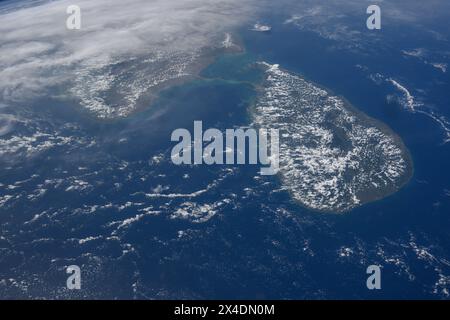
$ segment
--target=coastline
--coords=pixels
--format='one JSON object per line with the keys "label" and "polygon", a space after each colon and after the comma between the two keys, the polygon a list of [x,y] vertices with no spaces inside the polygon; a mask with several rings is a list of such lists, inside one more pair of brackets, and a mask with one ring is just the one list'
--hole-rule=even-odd
{"label": "coastline", "polygon": [[[360,110],[355,106],[346,98],[341,95],[337,95],[330,89],[309,79],[309,78],[298,72],[293,72],[280,67],[282,71],[298,77],[318,88],[327,92],[329,96],[334,96],[343,101],[343,107],[353,114],[365,125],[378,129],[384,134],[393,139],[394,144],[400,148],[403,160],[404,158],[406,165],[405,172],[400,179],[391,185],[391,188],[386,188],[387,191],[375,196],[367,197],[361,201],[361,203],[349,209],[339,210],[323,210],[310,207],[299,200],[294,198],[291,190],[286,190],[291,196],[291,200],[310,211],[326,214],[342,215],[350,212],[367,204],[374,203],[382,200],[394,195],[409,184],[414,176],[415,171],[413,159],[411,153],[400,136],[391,128],[386,124],[380,120],[372,117]],[[266,80],[263,80],[263,83],[255,86],[258,95],[261,94]],[[256,103],[250,108],[252,118],[255,111]],[[261,66],[261,62],[256,62],[264,73],[267,69]],[[283,183],[283,176],[279,173],[278,176]]]}
{"label": "coastline", "polygon": [[[194,63],[189,66],[188,75],[166,81],[156,86],[149,89],[148,92],[142,95],[136,109],[129,114],[133,116],[150,107],[159,96],[162,91],[195,80],[209,81],[214,79],[228,82],[243,83],[252,85],[255,91],[255,99],[249,103],[248,110],[249,120],[252,121],[258,98],[264,88],[265,77],[263,72],[265,68],[260,65],[260,62],[254,60],[249,64],[245,64],[261,72],[261,79],[257,81],[247,81],[236,79],[236,80],[220,77],[220,74],[212,77],[203,76],[202,72],[222,58],[230,57],[239,59],[247,56],[242,44],[231,48],[224,48],[216,47],[204,51]],[[337,95],[330,89],[309,79],[300,72],[294,72],[281,68],[279,69],[296,76],[310,83],[314,86],[327,92],[328,95],[336,97],[343,101],[343,107],[353,114],[365,125],[379,129],[382,133],[392,138],[395,144],[401,149],[402,157],[406,163],[406,167],[405,172],[398,181],[396,181],[383,190],[383,192],[371,194],[370,196],[364,195],[361,203],[349,209],[339,210],[322,210],[309,207],[291,195],[292,201],[311,211],[330,214],[343,214],[354,210],[369,203],[377,202],[395,194],[407,185],[411,180],[414,175],[414,163],[410,152],[399,135],[386,124],[381,121],[366,114],[353,105],[350,101],[341,95]],[[124,120],[129,116],[110,119],[95,118],[96,121],[107,122],[114,122],[118,120]],[[284,184],[282,176],[279,172],[278,176],[281,182]]]}

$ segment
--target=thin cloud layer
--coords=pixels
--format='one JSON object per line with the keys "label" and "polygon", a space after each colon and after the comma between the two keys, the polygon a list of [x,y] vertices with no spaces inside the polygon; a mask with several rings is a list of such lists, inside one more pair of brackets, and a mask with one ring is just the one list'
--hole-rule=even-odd
{"label": "thin cloud layer", "polygon": [[[19,3],[17,8],[13,9],[11,2],[0,14],[0,97],[4,103],[26,100],[48,95],[49,88],[67,83],[73,85],[70,94],[75,94],[86,105],[107,114],[119,109],[128,103],[132,103],[149,87],[184,74],[188,65],[194,63],[202,49],[219,44],[223,41],[224,33],[229,31],[250,19],[257,11],[250,0],[178,0],[174,1],[160,0],[135,0],[121,1],[117,0],[75,1],[62,0],[41,3],[37,5],[25,7]],[[147,78],[131,79],[134,70],[129,68],[122,74],[117,74],[111,70],[114,65],[142,57],[146,58],[147,65],[138,69],[146,68]],[[67,16],[66,7],[75,4],[81,7],[82,13],[82,30],[67,30],[66,25]],[[121,106],[111,112],[109,102],[105,100],[106,91],[113,88],[129,97],[122,96]]]}

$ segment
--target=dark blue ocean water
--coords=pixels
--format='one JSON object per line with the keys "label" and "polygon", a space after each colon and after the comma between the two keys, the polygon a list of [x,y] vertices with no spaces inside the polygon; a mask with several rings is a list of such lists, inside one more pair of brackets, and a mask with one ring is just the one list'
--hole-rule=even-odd
{"label": "dark blue ocean water", "polygon": [[[422,66],[420,61],[406,60],[400,51],[406,47],[431,47],[435,44],[426,37],[404,37],[402,32],[387,30],[387,48],[371,51],[371,55],[332,49],[334,43],[321,38],[316,34],[283,24],[281,20],[267,20],[275,28],[269,34],[240,30],[246,53],[222,57],[202,73],[206,78],[221,78],[226,80],[209,83],[198,92],[186,85],[187,90],[197,98],[175,99],[184,103],[180,107],[190,110],[187,124],[195,117],[214,127],[224,128],[245,124],[247,120],[246,112],[254,95],[251,89],[244,93],[239,82],[255,81],[259,73],[249,70],[248,65],[256,61],[275,63],[292,72],[296,72],[346,98],[358,109],[390,126],[404,140],[414,159],[414,178],[400,192],[381,201],[366,205],[342,216],[312,212],[293,203],[286,193],[273,191],[279,187],[277,179],[269,178],[249,196],[243,197],[242,189],[254,187],[254,168],[240,168],[240,175],[223,185],[219,194],[208,194],[208,201],[235,192],[241,200],[222,211],[218,216],[199,228],[201,235],[181,250],[183,258],[168,270],[173,288],[188,288],[202,297],[213,298],[422,298],[441,298],[446,296],[435,286],[448,272],[448,251],[450,240],[448,235],[450,199],[445,192],[450,177],[447,163],[450,156],[448,145],[443,144],[444,133],[438,125],[427,117],[411,113],[400,104],[389,101],[387,97],[397,92],[387,83],[377,85],[355,65],[362,65],[377,73],[404,80],[412,87],[427,88],[426,103],[431,104],[444,116],[448,116],[448,75],[439,73],[433,68]],[[383,269],[383,290],[376,292],[366,290],[366,267],[372,264],[380,265]],[[342,248],[350,248],[352,254],[343,258],[338,255]],[[250,102],[244,104],[240,99],[246,96]],[[219,174],[214,170],[210,170],[212,176]],[[196,109],[205,104],[206,109]],[[194,188],[201,184],[189,184]]]}
{"label": "dark blue ocean water", "polygon": [[[383,47],[367,48],[367,52],[354,52],[343,49],[334,49],[336,43],[322,38],[310,31],[302,31],[273,17],[266,19],[274,28],[271,34],[240,30],[246,53],[233,58],[225,57],[202,73],[206,75],[246,81],[249,77],[232,71],[231,64],[238,65],[253,61],[263,61],[280,64],[285,69],[300,74],[349,100],[356,108],[390,126],[404,141],[412,155],[414,163],[414,177],[401,191],[383,200],[366,205],[342,216],[311,212],[292,203],[286,193],[274,194],[268,190],[262,190],[260,198],[254,197],[245,206],[226,213],[218,225],[215,221],[211,237],[228,238],[230,248],[237,256],[230,253],[226,255],[235,271],[235,283],[228,289],[222,280],[212,291],[212,297],[317,298],[445,298],[445,276],[448,272],[449,247],[450,199],[446,193],[449,186],[450,171],[447,166],[450,155],[449,145],[443,143],[445,133],[436,122],[424,115],[412,113],[399,103],[391,102],[387,97],[397,93],[387,81],[377,85],[357,66],[364,66],[371,72],[402,80],[412,87],[426,90],[423,103],[431,106],[442,116],[449,117],[449,76],[421,62],[405,58],[401,51],[407,48],[424,47],[437,50],[443,45],[418,32],[412,35],[411,30],[383,30]],[[365,268],[372,263],[383,267],[383,290],[377,292],[367,291]],[[236,265],[232,261],[242,263],[247,255],[252,268],[266,269],[266,273],[251,272],[248,268]],[[291,219],[277,219],[277,208],[284,208],[295,216]],[[341,259],[336,256],[340,249],[350,247],[353,253],[347,258]],[[272,240],[280,243],[277,251],[267,245]],[[214,240],[216,250],[221,250],[220,240]],[[241,240],[231,240],[238,234]],[[244,180],[238,183],[244,185],[249,182]],[[443,287],[435,286],[442,280]],[[304,254],[312,250],[312,255]]]}
{"label": "dark blue ocean water", "polygon": [[[448,298],[447,291],[450,286],[450,197],[445,189],[450,190],[450,144],[442,144],[445,136],[441,127],[424,114],[412,113],[389,96],[401,96],[388,81],[375,82],[368,77],[377,73],[403,83],[424,104],[443,117],[450,118],[450,76],[418,59],[406,58],[401,51],[424,47],[432,51],[450,50],[448,43],[435,40],[419,28],[391,27],[382,30],[382,41],[376,44],[364,41],[365,50],[351,50],[337,46],[335,40],[325,39],[315,32],[284,23],[286,16],[269,16],[264,20],[274,27],[271,33],[256,33],[245,28],[237,31],[246,53],[222,56],[202,73],[203,78],[165,90],[151,107],[118,121],[99,122],[67,106],[64,110],[44,101],[35,102],[58,125],[70,121],[78,122],[84,134],[97,137],[98,144],[87,150],[58,149],[35,159],[12,174],[2,172],[2,182],[13,183],[34,173],[50,180],[70,176],[84,166],[90,174],[84,178],[96,187],[88,192],[69,193],[54,189],[36,202],[20,202],[0,216],[0,221],[11,243],[0,243],[5,250],[0,262],[2,278],[24,279],[31,284],[25,293],[14,287],[0,287],[2,297],[161,298],[251,299],[256,298],[294,299],[391,298]],[[288,71],[298,73],[344,97],[361,111],[387,124],[402,138],[412,155],[414,163],[414,176],[408,185],[392,196],[341,215],[312,212],[293,202],[276,177],[255,178],[258,169],[252,166],[234,167],[176,167],[166,157],[171,148],[170,135],[175,128],[192,128],[194,120],[203,120],[204,126],[222,129],[248,125],[251,121],[248,110],[257,95],[253,85],[261,75],[249,66],[256,61],[276,63]],[[215,216],[203,223],[170,217],[187,202],[212,205],[225,199],[229,201],[220,206]],[[84,291],[75,293],[60,289],[66,277],[63,267],[69,264],[82,265]],[[143,203],[161,212],[121,227],[113,222],[136,217],[138,204],[118,210],[116,206],[128,203]],[[369,291],[366,287],[366,268],[373,264],[382,266],[382,291]],[[215,185],[209,191],[195,198],[149,198],[144,195],[161,186],[169,186],[160,193],[188,194]],[[151,158],[164,154],[166,160],[153,165]],[[100,237],[83,245],[77,241],[91,236]],[[104,206],[91,213],[89,206]],[[24,223],[43,213],[34,223]],[[362,22],[358,30],[367,33]],[[34,192],[31,186],[24,194]],[[444,22],[436,21],[436,29]],[[41,237],[49,240],[33,242]]]}
{"label": "dark blue ocean water", "polygon": [[[448,73],[442,73],[418,60],[406,59],[401,51],[410,48],[426,48],[431,51],[448,50],[448,44],[433,39],[425,32],[408,27],[388,28],[382,30],[381,43],[373,47],[365,43],[366,49],[362,52],[335,48],[335,41],[323,39],[312,31],[302,31],[294,26],[284,24],[282,19],[270,17],[266,19],[274,28],[270,34],[257,34],[244,30],[242,35],[248,54],[259,60],[280,64],[285,69],[296,72],[346,98],[358,109],[390,126],[404,141],[412,155],[414,163],[414,176],[408,185],[395,195],[355,210],[343,216],[316,215],[298,207],[295,214],[308,216],[313,219],[316,228],[311,236],[320,243],[317,248],[320,252],[310,271],[312,276],[325,291],[331,292],[331,298],[359,297],[370,298],[421,298],[434,297],[423,287],[431,286],[436,277],[430,270],[431,266],[424,266],[421,259],[409,254],[398,253],[393,255],[402,258],[415,275],[414,281],[408,281],[385,261],[377,262],[384,267],[385,284],[382,291],[377,293],[368,292],[364,287],[362,266],[350,267],[346,264],[341,267],[331,255],[327,258],[327,250],[358,241],[366,244],[366,263],[375,262],[374,254],[376,243],[383,239],[391,239],[408,246],[416,237],[436,248],[441,256],[435,258],[444,261],[443,268],[449,271],[447,265],[450,243],[448,232],[450,220],[450,200],[445,190],[449,188],[450,174],[449,164],[450,146],[442,143],[445,133],[438,124],[425,115],[411,113],[399,104],[390,102],[386,97],[394,93],[392,86],[386,83],[378,85],[368,78],[367,72],[362,72],[356,65],[365,66],[371,72],[402,80],[412,87],[425,89],[424,103],[446,118],[450,116],[449,104],[450,78]],[[314,293],[307,290],[308,284],[304,283],[297,291],[293,291],[291,297],[307,296]],[[332,233],[332,243],[327,243],[327,233]],[[441,26],[442,21],[436,21],[436,29]],[[371,32],[361,27],[360,32]]]}

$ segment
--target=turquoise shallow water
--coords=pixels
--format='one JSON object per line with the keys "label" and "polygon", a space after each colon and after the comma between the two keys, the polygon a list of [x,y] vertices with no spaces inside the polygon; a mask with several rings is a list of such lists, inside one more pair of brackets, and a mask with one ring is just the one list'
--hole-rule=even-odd
{"label": "turquoise shallow water", "polygon": [[[152,107],[121,121],[99,127],[87,121],[85,126],[105,143],[89,155],[97,160],[95,181],[110,181],[92,192],[69,198],[63,193],[50,194],[31,207],[26,202],[15,208],[24,213],[11,219],[2,214],[3,221],[14,221],[7,233],[19,232],[23,221],[28,221],[36,210],[45,210],[48,203],[62,211],[27,227],[17,245],[27,247],[34,266],[23,265],[23,269],[45,275],[46,287],[30,286],[29,295],[55,297],[54,289],[65,277],[50,260],[58,256],[57,266],[64,265],[67,258],[89,269],[83,297],[156,298],[385,298],[430,298],[443,297],[442,292],[434,293],[436,282],[447,274],[448,245],[449,198],[443,194],[448,178],[448,147],[441,144],[442,132],[422,117],[410,114],[397,105],[386,103],[386,95],[390,89],[377,87],[353,67],[355,58],[342,53],[318,55],[318,48],[311,47],[314,53],[307,51],[302,43],[314,40],[318,46],[326,46],[310,35],[287,29],[269,35],[244,32],[245,54],[222,57],[202,73],[204,78],[164,91]],[[249,68],[248,63],[260,60],[277,63],[285,68],[302,74],[342,95],[364,112],[386,123],[402,137],[412,154],[415,167],[415,175],[409,184],[399,192],[383,200],[363,206],[341,216],[310,211],[294,203],[287,192],[280,191],[281,186],[277,177],[267,177],[255,182],[257,168],[251,166],[234,169],[229,167],[179,168],[166,161],[149,166],[147,160],[170,149],[169,135],[174,128],[191,128],[194,120],[203,120],[205,127],[226,128],[250,124],[249,110],[257,95],[252,84],[260,80],[260,70]],[[115,207],[98,209],[95,215],[85,213],[69,214],[71,208],[78,208],[80,203],[89,206],[101,203],[126,204],[130,199],[134,203],[144,203],[163,210],[163,214],[147,216],[127,227],[111,224],[118,217],[136,217],[136,209],[130,207],[118,212]],[[191,202],[212,207],[223,200],[228,201],[216,209],[216,215],[205,223],[169,218],[180,208]],[[170,193],[188,194],[205,188],[221,179],[217,186],[196,198],[146,198],[141,191],[149,192],[160,185],[170,187]],[[365,287],[366,267],[371,264],[383,265],[383,291],[369,292]],[[59,154],[54,154],[55,161],[41,167],[39,173],[51,179],[54,166],[58,167]],[[101,237],[82,245],[68,240],[63,230],[70,230],[71,238],[85,238],[93,234]],[[5,270],[19,259],[11,250],[2,263]],[[122,256],[120,243],[129,243],[135,252]],[[14,290],[5,290],[4,296],[18,297],[22,295]],[[103,282],[105,278],[121,279],[106,288]],[[129,163],[127,170],[115,171],[114,166],[122,166],[123,160]],[[79,161],[64,167],[60,170],[77,170]],[[44,243],[32,243],[41,236],[55,240]],[[304,39],[295,47],[289,37]],[[120,183],[120,189],[114,192],[108,185]],[[316,69],[310,66],[326,63],[328,67]],[[286,41],[290,47],[288,56],[282,44]],[[128,139],[123,145],[115,142],[121,139]],[[308,61],[306,57],[314,57],[314,62]],[[132,283],[139,288],[133,292]]]}
{"label": "turquoise shallow water", "polygon": [[[412,155],[414,163],[414,177],[401,191],[384,199],[356,209],[342,216],[313,212],[295,204],[286,192],[273,192],[281,187],[277,178],[268,179],[267,183],[255,188],[253,181],[254,168],[240,169],[241,175],[224,184],[219,197],[248,188],[253,192],[219,214],[219,218],[200,228],[204,234],[194,241],[196,248],[207,256],[207,261],[199,261],[193,257],[183,261],[191,268],[202,270],[203,286],[189,282],[184,285],[214,297],[268,298],[445,298],[449,238],[448,233],[450,202],[445,190],[448,186],[449,176],[446,164],[449,158],[448,146],[442,143],[443,131],[426,117],[410,113],[401,106],[388,100],[387,96],[396,92],[388,85],[377,85],[354,65],[361,64],[371,67],[372,62],[378,69],[381,58],[384,66],[378,70],[407,79],[409,75],[401,73],[407,70],[397,66],[400,59],[397,55],[369,58],[346,52],[326,50],[329,44],[312,34],[274,23],[275,28],[272,34],[257,34],[243,30],[242,37],[247,49],[245,54],[223,56],[201,73],[203,77],[216,79],[212,88],[206,79],[206,91],[225,94],[226,100],[193,99],[213,111],[207,115],[195,113],[196,119],[203,119],[212,126],[223,128],[250,123],[246,113],[256,95],[249,83],[259,82],[261,72],[248,66],[257,60],[278,63],[284,68],[299,73],[345,97],[358,109],[390,126],[404,141]],[[365,288],[366,268],[369,263],[383,266],[383,291],[371,292]],[[437,105],[442,105],[444,115],[447,84],[443,84],[438,94],[428,97]],[[242,90],[242,86],[248,86],[247,103],[238,102],[242,95],[234,103],[223,104]],[[207,284],[212,277],[220,284],[215,286]],[[185,283],[185,279],[177,278],[177,286]],[[176,95],[184,90],[168,91]],[[224,117],[224,110],[234,116]],[[213,200],[214,193],[206,198]],[[410,76],[415,79],[416,75],[413,71]],[[195,270],[191,277],[198,277]],[[211,175],[219,174],[212,169]],[[236,248],[231,252],[228,246]]]}
{"label": "turquoise shallow water", "polygon": [[[325,225],[331,222],[341,245],[362,240],[368,257],[378,251],[378,259],[383,259],[381,242],[389,239],[407,247],[413,244],[414,250],[410,255],[394,254],[392,259],[407,265],[415,276],[410,283],[403,282],[401,272],[390,269],[390,263],[382,262],[387,271],[388,283],[381,297],[429,297],[425,289],[417,289],[423,286],[434,286],[430,282],[441,279],[445,283],[448,270],[446,249],[450,244],[448,235],[450,200],[447,193],[450,177],[448,163],[450,152],[448,144],[442,144],[446,134],[437,123],[425,115],[412,114],[401,105],[389,101],[388,96],[394,94],[392,86],[386,83],[376,84],[368,76],[376,73],[400,79],[414,87],[427,88],[424,104],[433,106],[435,112],[448,118],[449,76],[424,65],[422,61],[406,60],[400,51],[413,46],[439,50],[445,45],[420,33],[413,36],[406,30],[388,30],[383,38],[386,47],[380,46],[379,50],[368,47],[369,54],[333,49],[335,42],[322,39],[312,32],[301,31],[294,27],[283,24],[275,19],[273,23],[274,29],[271,34],[254,34],[244,31],[244,39],[249,53],[265,61],[279,64],[286,69],[301,73],[310,79],[331,89],[334,93],[344,96],[358,109],[390,126],[405,142],[413,157],[415,174],[407,186],[393,196],[357,209],[342,217],[321,216]],[[433,275],[423,265],[424,257],[420,255],[420,240],[437,249],[435,258],[443,271],[441,275]],[[335,297],[352,293],[350,284],[347,291],[340,291]],[[356,270],[344,272],[349,277],[357,274]],[[427,251],[425,243],[422,254]],[[367,71],[360,71],[362,65]],[[368,293],[364,297],[374,297]],[[405,267],[403,276],[408,273]]]}
{"label": "turquoise shallow water", "polygon": [[[245,28],[237,32],[246,50],[244,54],[222,56],[202,72],[202,78],[165,90],[150,107],[119,121],[99,122],[71,108],[62,109],[45,101],[36,101],[36,105],[58,128],[71,121],[78,122],[79,128],[64,128],[74,135],[94,136],[99,143],[88,148],[59,147],[11,170],[5,166],[0,172],[3,184],[8,185],[37,173],[41,178],[21,184],[21,195],[33,194],[36,184],[45,184],[49,192],[33,201],[17,201],[0,211],[2,230],[0,241],[0,298],[129,298],[242,299],[265,298],[288,299],[405,298],[446,299],[450,284],[450,238],[448,232],[450,224],[450,150],[441,127],[427,115],[408,112],[402,104],[402,95],[385,79],[392,77],[406,86],[424,103],[441,116],[450,117],[449,75],[418,60],[404,57],[401,50],[422,47],[437,50],[449,50],[448,43],[434,40],[420,31],[397,28],[387,30],[381,46],[372,47],[365,42],[366,50],[356,51],[338,47],[335,41],[325,39],[316,33],[286,24],[284,16],[264,19],[274,27],[271,33],[254,33]],[[249,110],[256,97],[254,83],[260,80],[261,72],[248,66],[256,61],[276,62],[285,69],[302,75],[344,97],[361,111],[387,124],[402,138],[412,155],[414,163],[414,176],[407,186],[394,195],[340,215],[311,211],[295,203],[276,177],[259,177],[254,166],[176,167],[170,161],[170,134],[174,128],[192,128],[194,120],[202,120],[205,126],[222,129],[249,125]],[[63,268],[69,263],[82,265],[84,271],[83,292],[67,292],[60,288],[67,278]],[[366,289],[366,267],[373,264],[382,266],[382,291],[373,292]],[[75,185],[74,175],[90,183],[86,190],[80,182],[75,193],[67,189]],[[385,78],[378,83],[369,77],[377,74]]]}

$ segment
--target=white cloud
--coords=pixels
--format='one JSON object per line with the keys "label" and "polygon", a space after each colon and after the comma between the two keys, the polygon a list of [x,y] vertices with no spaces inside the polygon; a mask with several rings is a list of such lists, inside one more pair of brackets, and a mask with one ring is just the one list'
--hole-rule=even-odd
{"label": "white cloud", "polygon": [[[59,1],[41,2],[37,5],[13,9],[10,3],[7,10],[0,11],[0,97],[5,103],[30,99],[40,96],[46,96],[50,87],[66,84],[73,87],[70,93],[78,96],[82,103],[99,113],[116,115],[116,111],[131,106],[150,87],[185,74],[189,66],[195,62],[202,49],[219,44],[223,41],[225,33],[242,24],[256,12],[256,8],[251,6],[252,0],[129,0],[125,1],[113,0],[79,0],[75,1],[63,0]],[[123,79],[127,75],[134,71],[129,68],[121,77],[110,69],[116,64],[143,57],[147,57],[147,64],[144,68],[147,74],[135,79]],[[73,4],[80,6],[82,15],[82,30],[66,30],[66,7]],[[107,89],[120,91],[119,106],[111,105],[105,98]]]}

